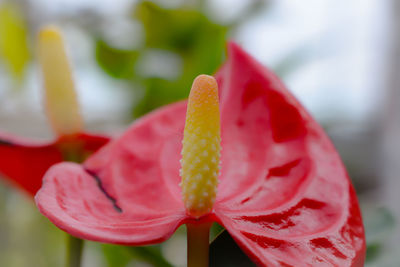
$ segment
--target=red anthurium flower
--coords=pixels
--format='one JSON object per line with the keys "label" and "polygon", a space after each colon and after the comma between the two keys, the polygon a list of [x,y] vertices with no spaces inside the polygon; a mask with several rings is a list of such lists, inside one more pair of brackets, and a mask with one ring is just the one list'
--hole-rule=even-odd
{"label": "red anthurium flower", "polygon": [[[45,182],[35,198],[39,209],[57,226],[75,236],[97,241],[131,245],[144,245],[166,240],[181,224],[200,225],[214,221],[224,226],[244,251],[260,266],[363,266],[365,251],[364,230],[356,195],[338,154],[322,129],[288,91],[277,77],[231,42],[229,46],[228,60],[216,76],[220,90],[220,121],[215,103],[219,98],[213,96],[216,87],[211,78],[199,76],[193,85],[188,107],[186,102],[170,105],[142,118],[133,125],[119,138],[114,140],[86,160],[83,165],[72,163],[62,163],[52,167],[45,176]],[[218,176],[219,144],[221,139],[221,172]],[[204,175],[211,176],[210,180],[203,180]],[[219,182],[217,194],[215,190],[217,178]],[[181,157],[183,171],[179,174]],[[212,125],[207,133],[205,125]],[[219,138],[219,124],[222,133]],[[183,132],[185,137],[182,145]]]}
{"label": "red anthurium flower", "polygon": [[0,133],[0,173],[4,175],[11,183],[22,189],[31,195],[34,196],[40,188],[42,184],[42,178],[49,167],[64,160],[67,152],[64,148],[72,146],[76,148],[76,153],[85,157],[96,151],[108,142],[109,138],[104,136],[87,134],[88,133],[77,134],[73,136],[60,138],[51,142],[40,142],[24,138],[12,136]]}
{"label": "red anthurium flower", "polygon": [[48,168],[53,165],[64,160],[75,161],[81,162],[87,157],[109,141],[109,137],[89,134],[82,132],[82,119],[79,113],[79,107],[76,97],[71,72],[65,52],[61,35],[57,29],[53,27],[46,27],[40,32],[38,45],[39,49],[39,57],[43,72],[45,87],[45,104],[47,112],[51,125],[58,137],[55,141],[49,142],[40,142],[28,139],[0,133],[0,174],[2,174],[13,184],[23,189],[31,195],[34,196],[41,186],[43,177]]}

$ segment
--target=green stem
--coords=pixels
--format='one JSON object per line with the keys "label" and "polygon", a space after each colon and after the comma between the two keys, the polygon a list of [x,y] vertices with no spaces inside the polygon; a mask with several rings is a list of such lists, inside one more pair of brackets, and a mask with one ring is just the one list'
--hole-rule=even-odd
{"label": "green stem", "polygon": [[67,237],[67,248],[66,263],[65,267],[79,267],[81,266],[81,262],[83,246],[83,240],[69,235]]}
{"label": "green stem", "polygon": [[196,224],[191,224],[186,224],[187,230],[187,251],[188,249],[187,255],[188,267],[208,267],[209,263],[209,235],[211,223]]}
{"label": "green stem", "polygon": [[[84,242],[83,240],[72,236],[68,234],[67,238],[66,257],[65,267],[81,267],[81,261]],[[63,154],[64,161],[69,161],[79,163],[83,162],[81,147],[73,143],[67,143],[64,147],[60,147]]]}

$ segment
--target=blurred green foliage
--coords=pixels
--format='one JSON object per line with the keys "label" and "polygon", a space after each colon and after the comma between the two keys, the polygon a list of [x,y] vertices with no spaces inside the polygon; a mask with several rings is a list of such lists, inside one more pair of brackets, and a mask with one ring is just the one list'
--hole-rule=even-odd
{"label": "blurred green foliage", "polygon": [[39,212],[30,196],[22,194],[9,185],[2,183],[0,185],[0,266],[20,267],[31,266],[62,266],[63,264],[65,250],[64,245],[66,234],[55,226]]}
{"label": "blurred green foliage", "polygon": [[[170,9],[163,8],[151,2],[145,1],[136,5],[132,18],[140,22],[144,30],[144,42],[141,47],[124,50],[113,47],[100,38],[97,42],[96,49],[96,59],[104,71],[113,77],[131,82],[133,90],[141,90],[141,99],[136,104],[133,110],[133,116],[139,116],[158,107],[187,97],[193,79],[200,74],[213,74],[224,60],[225,42],[228,27],[211,22],[201,11],[185,7]],[[146,54],[154,50],[159,54],[164,52],[169,55],[173,55],[181,62],[181,66],[166,66],[166,68],[175,68],[177,73],[175,77],[165,77],[156,73],[143,74],[140,70],[143,66],[143,60]]]}
{"label": "blurred green foliage", "polygon": [[119,246],[108,244],[103,244],[102,247],[102,251],[107,267],[115,267],[113,266],[125,267],[131,262],[132,258],[128,250],[124,249],[123,249]]}
{"label": "blurred green foliage", "polygon": [[[369,264],[375,267],[377,262],[379,267],[379,261],[384,257],[385,248],[385,244],[390,238],[390,236],[394,231],[396,227],[396,221],[394,215],[387,209],[383,207],[379,207],[377,208],[372,208],[368,210],[363,209],[363,216],[366,234],[367,245],[366,262],[367,266],[371,266]],[[395,257],[399,258],[398,255]]]}
{"label": "blurred green foliage", "polygon": [[30,58],[30,54],[28,46],[27,33],[27,28],[23,16],[18,8],[18,6],[10,2],[0,5],[0,60],[5,62],[15,79],[20,80],[24,77],[26,66]]}
{"label": "blurred green foliage", "polygon": [[124,267],[130,264],[134,261],[145,262],[155,267],[173,267],[164,257],[161,251],[160,245],[148,246],[138,247],[134,247],[126,246],[126,247],[108,244],[104,244],[102,247],[103,254],[107,262],[107,266],[112,267],[118,266],[119,267]]}
{"label": "blurred green foliage", "polygon": [[134,68],[137,61],[139,55],[139,51],[117,49],[110,46],[103,40],[98,40],[96,44],[96,58],[98,62],[104,71],[111,76],[115,78],[124,79],[131,79],[135,77]]}

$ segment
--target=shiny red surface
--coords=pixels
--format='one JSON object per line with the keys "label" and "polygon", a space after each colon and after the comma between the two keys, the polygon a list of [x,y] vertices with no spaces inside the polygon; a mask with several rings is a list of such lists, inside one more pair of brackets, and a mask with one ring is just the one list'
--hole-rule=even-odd
{"label": "shiny red surface", "polygon": [[63,161],[63,149],[68,147],[70,143],[81,148],[80,152],[89,155],[109,141],[107,137],[85,134],[81,134],[67,138],[63,138],[50,143],[39,142],[25,138],[16,137],[2,133],[0,136],[0,172],[10,183],[22,189],[30,195],[34,196],[41,186],[43,176],[50,166]]}
{"label": "shiny red surface", "polygon": [[[363,225],[355,193],[339,157],[325,133],[291,94],[285,88],[276,76],[253,59],[236,45],[231,42],[227,61],[216,76],[220,87],[221,124],[222,136],[222,167],[217,197],[213,212],[201,219],[217,221],[223,225],[247,254],[261,266],[363,266],[365,251],[365,241]],[[183,223],[195,220],[186,215],[181,199],[179,183],[179,164],[182,136],[185,119],[186,103],[182,102],[161,109],[143,118],[134,124],[119,138],[114,140],[92,156],[82,166],[71,163],[62,163],[52,167],[45,177],[45,183],[35,198],[41,212],[62,229],[79,237],[104,242],[137,245],[159,242],[166,239]]]}

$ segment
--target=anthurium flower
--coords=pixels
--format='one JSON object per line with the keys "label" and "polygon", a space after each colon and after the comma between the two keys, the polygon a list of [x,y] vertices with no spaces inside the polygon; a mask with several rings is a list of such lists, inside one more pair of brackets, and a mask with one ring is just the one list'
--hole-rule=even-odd
{"label": "anthurium flower", "polygon": [[217,84],[211,76],[200,75],[194,82],[188,102],[181,102],[164,107],[138,120],[119,138],[112,141],[90,157],[81,165],[73,163],[63,163],[52,166],[45,176],[43,186],[36,196],[36,202],[41,212],[60,228],[75,236],[96,241],[129,245],[142,245],[160,242],[169,238],[180,225],[187,224],[190,237],[196,238],[196,232],[190,229],[206,227],[213,221],[223,225],[242,249],[259,266],[363,266],[365,251],[365,238],[361,216],[355,192],[338,155],[326,134],[272,72],[265,68],[232,42],[228,50],[228,60],[216,75],[219,88],[219,98],[217,94]]}
{"label": "anthurium flower", "polygon": [[46,27],[40,32],[38,45],[39,49],[39,60],[42,66],[45,88],[45,105],[50,124],[57,136],[56,140],[49,142],[41,142],[25,138],[18,137],[3,133],[0,133],[0,173],[7,177],[10,182],[24,190],[31,195],[34,196],[39,189],[42,183],[42,179],[45,173],[50,166],[63,160],[82,161],[89,155],[96,151],[110,140],[108,137],[89,134],[82,131],[83,124],[75,91],[71,72],[60,33],[55,27]]}
{"label": "anthurium flower", "polygon": [[42,184],[42,179],[49,167],[64,160],[64,156],[66,153],[65,148],[70,144],[76,148],[77,153],[85,157],[96,151],[102,146],[107,143],[109,139],[103,136],[84,133],[80,133],[69,137],[60,138],[50,142],[43,142],[26,138],[12,136],[0,133],[0,173],[4,175],[7,180],[16,186],[22,189],[33,197],[40,188]]}

